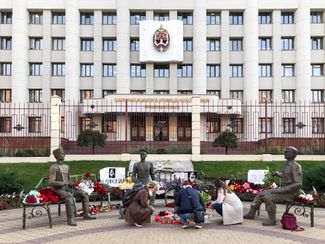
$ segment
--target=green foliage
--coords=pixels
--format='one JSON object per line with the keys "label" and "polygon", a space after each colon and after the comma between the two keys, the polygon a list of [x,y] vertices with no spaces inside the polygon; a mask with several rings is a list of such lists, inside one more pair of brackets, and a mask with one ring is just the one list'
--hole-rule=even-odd
{"label": "green foliage", "polygon": [[46,147],[48,148],[38,148],[32,149],[34,148],[16,149],[11,149],[4,148],[0,149],[0,157],[42,157],[42,156],[46,157],[50,155],[50,148]]}
{"label": "green foliage", "polygon": [[6,169],[0,171],[0,195],[3,194],[17,192],[22,190],[22,182],[19,178],[17,174],[18,173],[12,170]]}
{"label": "green foliage", "polygon": [[165,150],[167,154],[191,154],[192,152],[191,148],[185,147],[181,145],[176,145],[177,144],[173,145],[169,145]]}
{"label": "green foliage", "polygon": [[324,147],[314,146],[307,146],[309,147],[304,147],[299,149],[299,154],[306,155],[324,155],[325,153],[325,149]]}
{"label": "green foliage", "polygon": [[266,187],[266,188],[270,186],[271,186],[274,181],[274,177],[272,176],[272,172],[268,166],[265,168],[269,171],[265,174],[263,181],[264,187]]}
{"label": "green foliage", "polygon": [[209,199],[209,194],[203,191],[201,192],[200,193],[200,194],[205,205],[208,203]]}
{"label": "green foliage", "polygon": [[139,151],[145,151],[149,154],[155,154],[157,149],[154,148],[149,146],[138,146],[134,147],[129,147],[128,149],[128,153],[131,154],[137,154],[141,152]]}
{"label": "green foliage", "polygon": [[[281,146],[269,146],[268,149],[268,154],[279,155],[283,154],[283,153],[282,149],[283,150]],[[258,147],[255,152],[257,154],[264,154],[265,152],[265,147]]]}
{"label": "green foliage", "polygon": [[303,171],[303,188],[309,190],[311,190],[313,185],[318,191],[325,192],[325,164],[321,164],[323,165],[318,165],[311,168],[307,170]]}
{"label": "green foliage", "polygon": [[235,133],[228,130],[226,130],[222,132],[216,137],[214,142],[213,145],[217,147],[225,147],[225,153],[228,154],[228,148],[235,148],[237,147],[238,139]]}
{"label": "green foliage", "polygon": [[128,149],[128,153],[133,154],[137,154],[141,151],[145,151],[149,154],[191,154],[192,151],[191,148],[185,147],[181,145],[176,145],[176,144],[174,145],[169,145],[168,147],[164,148],[156,148],[148,146],[143,146],[131,147]]}
{"label": "green foliage", "polygon": [[77,141],[77,145],[83,147],[88,147],[92,146],[93,148],[93,154],[94,152],[94,148],[97,146],[105,147],[104,146],[106,142],[107,136],[105,133],[100,133],[99,131],[85,130],[86,131],[82,131],[78,136]]}

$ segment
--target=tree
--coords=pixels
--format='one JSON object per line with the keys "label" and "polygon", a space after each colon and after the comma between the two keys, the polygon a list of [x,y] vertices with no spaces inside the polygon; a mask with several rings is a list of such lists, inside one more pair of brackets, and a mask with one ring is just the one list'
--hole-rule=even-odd
{"label": "tree", "polygon": [[221,132],[217,137],[214,142],[213,145],[217,147],[225,147],[225,154],[228,154],[228,148],[237,148],[238,139],[235,133],[228,130],[224,130],[226,131]]}
{"label": "tree", "polygon": [[100,131],[84,130],[86,131],[82,131],[78,136],[77,143],[77,145],[83,147],[87,147],[92,146],[92,147],[93,155],[95,151],[95,147],[98,146],[104,147],[105,143],[106,143],[107,135],[103,133],[98,132]]}

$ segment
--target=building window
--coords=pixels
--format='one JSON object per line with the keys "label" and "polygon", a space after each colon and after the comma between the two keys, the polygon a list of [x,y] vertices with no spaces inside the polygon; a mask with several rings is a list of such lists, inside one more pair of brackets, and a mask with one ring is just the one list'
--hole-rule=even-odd
{"label": "building window", "polygon": [[52,50],[59,51],[65,50],[65,39],[63,38],[52,38]]}
{"label": "building window", "polygon": [[37,12],[33,13],[30,13],[29,16],[29,20],[30,22],[28,23],[33,24],[43,24],[43,14],[44,13],[40,12],[35,13]]}
{"label": "building window", "polygon": [[42,38],[38,38],[30,37],[30,49],[33,50],[41,50],[42,48]]}
{"label": "building window", "polygon": [[108,95],[116,94],[116,90],[103,90],[102,92],[103,98]]}
{"label": "building window", "polygon": [[258,16],[258,20],[259,24],[271,24],[272,22],[272,13],[270,12],[260,12]]}
{"label": "building window", "polygon": [[61,116],[60,127],[60,132],[63,133],[65,132],[65,120],[64,116]]}
{"label": "building window", "polygon": [[106,77],[116,77],[117,75],[117,65],[115,64],[103,64],[103,76]]}
{"label": "building window", "polygon": [[312,102],[315,103],[324,103],[324,90],[312,90]]}
{"label": "building window", "polygon": [[146,93],[146,91],[144,90],[132,90],[131,89],[130,94],[137,95],[141,95]]}
{"label": "building window", "polygon": [[146,20],[146,14],[143,12],[131,12],[130,15],[130,24],[133,25],[138,25],[140,21]]}
{"label": "building window", "polygon": [[84,99],[89,99],[93,98],[93,90],[80,90],[80,102],[82,103]]}
{"label": "building window", "polygon": [[169,77],[169,65],[154,65],[154,77],[158,78],[162,78]]}
{"label": "building window", "polygon": [[93,51],[94,49],[94,40],[92,39],[81,39],[81,51]]}
{"label": "building window", "polygon": [[0,24],[12,24],[12,12],[0,12]]}
{"label": "building window", "polygon": [[311,49],[314,50],[319,50],[323,49],[323,38],[321,37],[312,37],[311,40]]}
{"label": "building window", "polygon": [[207,51],[220,51],[220,39],[207,39],[207,46],[206,44]]}
{"label": "building window", "polygon": [[52,24],[59,25],[64,25],[65,23],[65,14],[64,12],[58,13],[60,12],[53,12],[52,15]]}
{"label": "building window", "polygon": [[220,117],[218,115],[214,114],[208,114],[207,117],[207,133],[217,133],[221,132],[221,128]]}
{"label": "building window", "polygon": [[103,39],[103,51],[116,51],[116,39]]}
{"label": "building window", "polygon": [[230,118],[231,131],[235,133],[243,133],[243,118]]}
{"label": "building window", "polygon": [[283,37],[285,38],[281,38],[281,49],[284,50],[293,50],[294,48],[294,37]]}
{"label": "building window", "polygon": [[272,75],[272,64],[259,64],[259,76],[262,77],[271,77]]}
{"label": "building window", "polygon": [[32,76],[41,76],[42,74],[42,63],[29,63],[29,75]]}
{"label": "building window", "polygon": [[230,39],[230,51],[242,51],[243,49],[243,39],[241,38],[238,39],[238,38],[234,39]]}
{"label": "building window", "polygon": [[281,24],[293,24],[294,22],[294,13],[292,12],[282,12],[281,15]]}
{"label": "building window", "polygon": [[243,65],[235,64],[231,64],[230,67],[230,77],[243,77]]}
{"label": "building window", "polygon": [[283,127],[283,133],[295,133],[295,118],[284,118],[282,119]]}
{"label": "building window", "polygon": [[310,17],[310,22],[313,23],[322,23],[323,21],[322,16],[323,18],[323,13],[321,12],[311,12]]}
{"label": "building window", "polygon": [[114,13],[103,13],[102,20],[102,24],[105,25],[116,25],[117,23],[117,19],[115,11]]}
{"label": "building window", "polygon": [[154,94],[161,95],[168,95],[169,93],[169,91],[167,90],[154,90]]}
{"label": "building window", "polygon": [[41,117],[29,117],[29,130],[28,128],[29,133],[41,133],[41,125],[42,121]]}
{"label": "building window", "polygon": [[230,13],[229,16],[229,24],[232,25],[242,25],[243,23],[243,13]]}
{"label": "building window", "polygon": [[295,90],[282,90],[282,102],[285,103],[294,103],[295,101]]}
{"label": "building window", "polygon": [[243,91],[241,90],[231,90],[230,93],[230,98],[233,99],[237,99],[242,101],[243,99]]}
{"label": "building window", "polygon": [[206,24],[209,25],[220,25],[221,21],[221,17],[220,12],[207,12],[206,17]]}
{"label": "building window", "polygon": [[0,63],[0,76],[11,76],[12,68],[12,63]]}
{"label": "building window", "polygon": [[1,37],[0,40],[0,49],[3,50],[11,50],[12,48],[12,38],[10,37]]}
{"label": "building window", "polygon": [[177,74],[178,78],[188,78],[192,77],[192,65],[188,65],[182,64],[184,65],[178,65],[177,70]]}
{"label": "building window", "polygon": [[193,51],[193,43],[192,39],[184,39],[183,42],[183,51]]}
{"label": "building window", "polygon": [[0,117],[0,133],[10,133],[11,131],[12,126],[12,122],[11,117]]}
{"label": "building window", "polygon": [[221,97],[220,93],[221,94],[220,90],[207,90],[206,93],[208,95],[213,95],[218,97],[219,98]]}
{"label": "building window", "polygon": [[65,98],[65,90],[63,89],[51,89],[51,94],[52,96],[56,95],[60,97],[61,97],[61,98],[64,102]]}
{"label": "building window", "polygon": [[169,13],[154,13],[154,15],[153,19],[156,21],[168,21],[169,19]]}
{"label": "building window", "polygon": [[[272,133],[273,121],[273,119],[271,118],[267,118],[267,120],[264,118],[259,118],[259,133],[263,133],[267,132],[268,133]],[[265,122],[267,122],[267,126],[265,126]]]}
{"label": "building window", "polygon": [[0,89],[0,102],[11,102],[11,89]]}
{"label": "building window", "polygon": [[80,13],[80,24],[83,25],[93,25],[94,23],[94,14],[92,13]]}
{"label": "building window", "polygon": [[34,103],[41,103],[42,101],[42,90],[40,89],[29,89],[29,102]]}
{"label": "building window", "polygon": [[323,76],[323,64],[311,64],[311,70],[312,76]]}
{"label": "building window", "polygon": [[186,25],[192,25],[193,23],[193,17],[192,13],[178,13],[177,19],[183,21],[183,24]]}
{"label": "building window", "polygon": [[259,38],[259,50],[272,50],[272,38],[270,37],[262,37],[264,38]]}
{"label": "building window", "polygon": [[89,130],[90,128],[91,118],[85,117],[81,117],[81,131]]}
{"label": "building window", "polygon": [[139,39],[131,39],[130,42],[130,50],[133,51],[139,51],[140,49],[140,44]]}
{"label": "building window", "polygon": [[130,69],[131,78],[132,77],[146,77],[146,67],[145,65],[141,65],[131,64]]}
{"label": "building window", "polygon": [[312,118],[312,133],[315,134],[324,134],[324,126],[325,128],[324,118]]}
{"label": "building window", "polygon": [[206,66],[206,70],[207,68],[206,73],[207,77],[220,77],[220,65],[218,64],[210,64]]}
{"label": "building window", "polygon": [[192,91],[190,90],[178,90],[177,93],[179,95],[191,95],[192,93]]}
{"label": "building window", "polygon": [[52,63],[52,76],[65,76],[65,64],[63,63]]}
{"label": "building window", "polygon": [[294,68],[295,67],[294,64],[282,64],[282,77],[293,77],[295,75]]}
{"label": "building window", "polygon": [[83,77],[93,77],[94,75],[94,68],[93,64],[81,64],[80,67],[80,76]]}
{"label": "building window", "polygon": [[268,103],[272,103],[272,90],[259,90],[259,103],[263,103],[267,102]]}
{"label": "building window", "polygon": [[112,114],[108,113],[106,115],[105,113],[103,117],[102,118],[102,132],[107,133],[116,133],[117,131],[117,119],[116,114]]}

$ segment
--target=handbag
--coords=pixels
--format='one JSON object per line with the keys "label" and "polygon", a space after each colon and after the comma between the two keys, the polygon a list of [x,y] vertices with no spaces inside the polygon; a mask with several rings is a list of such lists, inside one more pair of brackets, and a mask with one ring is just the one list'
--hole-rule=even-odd
{"label": "handbag", "polygon": [[294,214],[288,212],[284,212],[282,216],[281,222],[282,224],[282,228],[285,229],[293,231],[302,231],[305,229],[297,225],[296,216],[295,218]]}
{"label": "handbag", "polygon": [[187,194],[190,200],[191,205],[192,205],[194,218],[195,223],[203,223],[205,220],[204,215],[205,217],[205,209],[202,207],[200,207],[194,208],[192,200],[192,198],[188,192],[186,188],[186,190]]}

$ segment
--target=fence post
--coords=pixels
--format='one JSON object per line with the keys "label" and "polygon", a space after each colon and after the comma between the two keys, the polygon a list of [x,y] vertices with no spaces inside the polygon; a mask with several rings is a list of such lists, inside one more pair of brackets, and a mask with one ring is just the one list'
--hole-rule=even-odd
{"label": "fence post", "polygon": [[268,110],[267,103],[267,99],[265,99],[265,154],[268,154],[268,119],[267,108]]}
{"label": "fence post", "polygon": [[199,96],[194,96],[196,97],[192,97],[192,159],[193,161],[197,161],[201,160],[200,149],[200,111],[201,101]]}
{"label": "fence post", "polygon": [[53,154],[52,156],[52,151],[61,146],[60,137],[60,124],[61,120],[60,115],[60,111],[61,99],[59,96],[55,95],[51,97],[51,106],[50,125],[51,123],[50,130],[50,139],[51,145],[50,156],[50,160],[53,161],[54,159]]}

